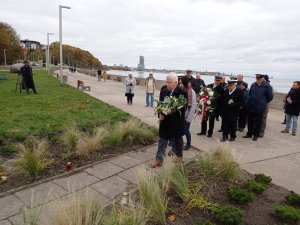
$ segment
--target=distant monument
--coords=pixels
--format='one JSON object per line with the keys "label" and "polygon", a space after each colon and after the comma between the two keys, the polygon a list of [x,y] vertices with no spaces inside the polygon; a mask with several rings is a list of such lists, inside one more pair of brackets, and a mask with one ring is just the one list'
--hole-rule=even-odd
{"label": "distant monument", "polygon": [[139,65],[138,63],[137,70],[139,71],[143,71],[145,69],[144,58],[143,56],[140,56],[139,61]]}

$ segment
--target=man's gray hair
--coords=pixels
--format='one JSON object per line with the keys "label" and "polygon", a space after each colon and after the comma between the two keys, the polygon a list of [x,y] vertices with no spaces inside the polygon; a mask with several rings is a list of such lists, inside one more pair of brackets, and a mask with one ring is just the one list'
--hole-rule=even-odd
{"label": "man's gray hair", "polygon": [[176,73],[174,72],[170,72],[167,76],[167,78],[171,78],[175,83],[178,83],[178,78]]}

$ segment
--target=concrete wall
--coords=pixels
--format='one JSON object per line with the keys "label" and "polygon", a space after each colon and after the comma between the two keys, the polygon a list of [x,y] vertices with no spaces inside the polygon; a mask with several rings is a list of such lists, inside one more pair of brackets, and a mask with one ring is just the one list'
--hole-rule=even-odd
{"label": "concrete wall", "polygon": [[[283,110],[284,103],[283,100],[286,94],[282,93],[277,93],[277,91],[274,95],[274,99],[273,100],[270,104],[270,107],[274,109]],[[108,76],[109,80],[114,80],[118,78],[123,82],[125,81],[126,76],[117,75],[109,74],[109,70],[108,72]],[[96,76],[96,70],[78,70],[78,72],[93,76]],[[145,78],[144,78],[136,77],[137,85],[144,85],[145,83]],[[157,89],[160,89],[164,84],[165,86],[165,81],[161,80],[157,80]]]}

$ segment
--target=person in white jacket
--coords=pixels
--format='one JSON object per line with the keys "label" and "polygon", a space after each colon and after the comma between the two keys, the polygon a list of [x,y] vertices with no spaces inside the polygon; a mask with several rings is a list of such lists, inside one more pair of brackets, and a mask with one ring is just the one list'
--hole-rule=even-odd
{"label": "person in white jacket", "polygon": [[197,103],[196,98],[196,94],[192,87],[192,85],[186,77],[182,77],[179,81],[179,87],[185,90],[188,94],[188,106],[185,112],[185,123],[184,128],[185,126],[186,145],[184,146],[184,150],[186,150],[190,149],[191,145],[191,140],[190,125],[194,117]]}
{"label": "person in white jacket", "polygon": [[129,74],[127,78],[125,80],[125,87],[126,85],[125,95],[127,98],[127,104],[132,104],[132,100],[134,96],[134,88],[136,84],[136,79],[131,75],[133,74]]}

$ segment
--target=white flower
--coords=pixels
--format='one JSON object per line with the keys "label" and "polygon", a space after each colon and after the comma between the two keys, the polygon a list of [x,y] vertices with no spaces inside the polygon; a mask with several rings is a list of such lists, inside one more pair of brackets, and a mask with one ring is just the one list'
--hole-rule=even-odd
{"label": "white flower", "polygon": [[204,92],[202,91],[201,90],[200,95],[204,95]]}
{"label": "white flower", "polygon": [[211,98],[214,94],[214,93],[215,92],[211,91],[208,93]]}
{"label": "white flower", "polygon": [[211,105],[211,101],[209,99],[207,102],[207,105]]}

